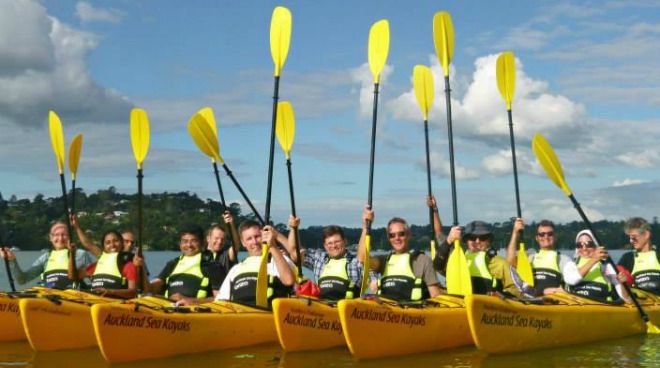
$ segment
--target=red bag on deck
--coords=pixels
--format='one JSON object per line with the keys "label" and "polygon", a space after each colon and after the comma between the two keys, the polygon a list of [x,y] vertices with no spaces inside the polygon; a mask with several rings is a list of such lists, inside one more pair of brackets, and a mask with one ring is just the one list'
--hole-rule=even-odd
{"label": "red bag on deck", "polygon": [[303,284],[296,285],[295,290],[297,296],[304,296],[319,297],[320,295],[320,290],[318,286],[312,281],[311,280],[307,280],[302,283]]}

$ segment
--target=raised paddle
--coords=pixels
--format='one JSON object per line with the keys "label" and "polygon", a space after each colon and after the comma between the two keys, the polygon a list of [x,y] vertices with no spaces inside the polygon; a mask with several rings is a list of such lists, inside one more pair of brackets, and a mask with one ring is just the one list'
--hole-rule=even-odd
{"label": "raised paddle", "polygon": [[[195,142],[201,150],[211,158],[212,163],[215,177],[221,201],[222,209],[223,213],[227,208],[222,186],[220,179],[218,167],[216,158],[212,151],[206,152],[195,140]],[[191,119],[205,119],[209,126],[213,131],[216,136],[215,142],[217,147],[217,129],[215,120],[213,112],[210,107],[205,107],[198,111]],[[189,131],[193,137],[193,135],[190,129],[191,127],[189,123]],[[208,147],[205,149],[208,151]],[[219,157],[219,153],[217,156]]]}
{"label": "raised paddle", "polygon": [[[137,248],[137,253],[142,258],[143,242],[143,163],[148,152],[150,141],[150,130],[148,117],[146,111],[139,108],[133,108],[130,113],[130,131],[131,143],[137,167],[138,199],[138,224],[137,231],[138,235]],[[142,272],[138,268],[138,293],[142,293],[142,284],[144,280],[141,280]]]}
{"label": "raised paddle", "polygon": [[274,65],[274,86],[272,112],[272,120],[270,142],[267,188],[265,210],[265,224],[271,223],[270,215],[273,169],[274,151],[279,93],[280,74],[287,57],[290,43],[292,25],[291,14],[287,8],[279,6],[274,9],[271,20],[270,35],[270,44],[271,54]]}
{"label": "raised paddle", "polygon": [[0,238],[0,247],[3,247],[0,251],[2,251],[4,256],[3,258],[9,284],[12,292],[16,291],[14,280],[6,253],[4,247],[5,247],[10,245],[10,240],[12,236],[13,232],[9,230],[5,238],[4,233],[1,240]]}
{"label": "raised paddle", "polygon": [[[424,119],[425,146],[428,196],[432,197],[431,174],[430,153],[428,127],[428,114],[433,102],[434,92],[433,76],[430,68],[424,65],[416,65],[413,70],[413,85],[416,98]],[[434,223],[434,210],[429,207],[429,215],[431,231],[430,244],[431,259],[435,259],[436,251]]]}
{"label": "raised paddle", "polygon": [[[73,234],[70,219],[70,215],[64,173],[64,169],[65,151],[63,130],[61,120],[55,112],[51,110],[49,113],[49,131],[51,143],[56,159],[60,180],[65,219],[67,226],[69,237],[69,241],[72,241]],[[69,252],[69,258],[70,264],[75,264],[75,255],[73,252]],[[74,284],[77,280],[76,272],[73,272],[68,276],[73,277]]]}
{"label": "raised paddle", "polygon": [[77,134],[73,139],[70,144],[69,149],[69,168],[71,175],[72,184],[71,207],[71,213],[75,215],[75,205],[76,183],[76,179],[80,157],[82,148],[83,138],[83,134]]}
{"label": "raised paddle", "polygon": [[220,153],[218,139],[215,128],[214,119],[210,120],[208,118],[213,116],[211,108],[201,110],[190,119],[188,126],[188,130],[194,142],[201,151],[211,158],[214,163],[220,163],[228,176],[236,187],[260,223],[264,224],[263,219],[252,203],[249,198],[240,185],[222,157]]}
{"label": "raised paddle", "polygon": [[[433,18],[433,35],[435,50],[444,73],[447,119],[450,166],[450,171],[452,202],[453,223],[454,227],[459,225],[458,217],[456,187],[454,155],[451,106],[451,93],[449,77],[449,68],[454,50],[454,32],[450,14],[446,12],[437,12]],[[472,294],[472,290],[471,279],[465,255],[458,239],[454,243],[454,249],[450,254],[447,264],[447,290],[449,294],[464,295]]]}
{"label": "raised paddle", "polygon": [[[368,207],[373,210],[373,185],[376,131],[377,123],[378,99],[380,80],[380,75],[388,58],[390,41],[389,22],[384,19],[373,24],[370,29],[368,44],[368,62],[374,81],[374,94],[372,118],[372,125],[368,192]],[[367,221],[366,225],[365,246],[365,257],[363,265],[363,276],[360,294],[365,295],[369,289],[370,254],[371,238],[371,222]]]}
{"label": "raised paddle", "polygon": [[[534,135],[532,142],[532,149],[538,161],[543,168],[547,175],[569,198],[585,224],[594,236],[594,240],[599,244],[603,244],[598,238],[597,234],[594,230],[591,223],[584,212],[565,181],[562,167],[553,149],[548,141],[539,133]],[[630,296],[642,319],[647,324],[647,333],[660,334],[660,329],[651,322],[648,315],[644,310],[637,299],[636,295],[632,292],[630,288],[626,283],[621,283]],[[617,268],[609,254],[605,262],[609,264],[616,270]]]}
{"label": "raised paddle", "polygon": [[[512,104],[515,88],[515,60],[513,52],[507,50],[499,56],[496,63],[496,76],[498,89],[506,104],[508,115],[510,138],[510,144],[511,148],[515,189],[515,194],[518,218],[522,218],[519,188],[515,144],[512,115]],[[530,285],[534,286],[534,280],[532,268],[525,250],[523,235],[522,229],[519,234],[519,247],[518,258],[516,268],[521,278]]]}
{"label": "raised paddle", "polygon": [[[295,135],[295,117],[293,108],[289,101],[283,101],[278,103],[276,130],[276,135],[279,143],[285,155],[287,168],[289,187],[292,216],[297,217],[295,203],[293,183],[291,157],[290,155]],[[302,264],[300,253],[300,240],[297,228],[291,231],[296,231],[296,252],[297,260],[296,265],[298,273],[297,277],[299,285],[303,281]]]}

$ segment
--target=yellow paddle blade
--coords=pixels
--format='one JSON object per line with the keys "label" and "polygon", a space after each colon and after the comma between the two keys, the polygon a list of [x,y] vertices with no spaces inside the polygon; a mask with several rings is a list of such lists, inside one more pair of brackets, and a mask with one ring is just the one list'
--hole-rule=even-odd
{"label": "yellow paddle blade", "polygon": [[72,180],[75,180],[78,168],[81,152],[83,140],[83,135],[78,133],[73,139],[70,144],[69,149],[69,167],[71,174]]}
{"label": "yellow paddle blade", "polygon": [[523,242],[520,242],[516,269],[519,275],[523,281],[532,286],[534,286],[534,280],[532,268],[531,264],[525,251],[525,246]]}
{"label": "yellow paddle blade", "polygon": [[64,141],[63,130],[61,122],[58,116],[52,109],[49,113],[49,131],[52,147],[56,158],[59,174],[63,174],[64,161],[65,157]]}
{"label": "yellow paddle blade", "polygon": [[212,108],[208,107],[204,107],[197,112],[199,114],[205,119],[213,131],[216,135],[217,137],[217,127],[214,115]]}
{"label": "yellow paddle blade", "polygon": [[284,7],[279,6],[274,9],[271,20],[270,37],[270,43],[271,53],[274,64],[274,76],[279,76],[282,68],[286,60],[289,49],[292,25],[292,19],[290,11]]}
{"label": "yellow paddle blade", "polygon": [[660,328],[659,328],[650,321],[646,323],[647,327],[647,333],[650,334],[660,334]]}
{"label": "yellow paddle blade", "polygon": [[138,169],[142,169],[142,164],[148,152],[150,140],[150,133],[149,122],[147,114],[143,109],[137,108],[132,108],[130,115],[130,128],[131,142],[135,159],[137,164]]}
{"label": "yellow paddle blade", "polygon": [[413,70],[413,84],[415,95],[423,115],[425,121],[428,121],[428,113],[433,101],[434,93],[433,75],[429,67],[422,65],[416,65]]}
{"label": "yellow paddle blade", "polygon": [[436,53],[444,72],[445,77],[449,75],[449,66],[453,57],[454,49],[454,30],[450,14],[447,12],[437,12],[433,18],[433,36]]}
{"label": "yellow paddle blade", "polygon": [[287,101],[278,102],[277,110],[276,131],[277,138],[280,145],[285,154],[286,158],[290,159],[290,152],[295,136],[295,115],[291,104]]}
{"label": "yellow paddle blade", "polygon": [[498,57],[496,65],[496,75],[498,88],[501,95],[507,104],[507,110],[511,110],[515,87],[515,58],[513,52],[509,51],[504,52]]}
{"label": "yellow paddle blade", "polygon": [[188,130],[194,142],[200,150],[214,161],[216,161],[221,164],[224,163],[219,153],[219,147],[217,137],[210,124],[200,112],[198,112],[191,117],[188,126]]}
{"label": "yellow paddle blade", "polygon": [[564,179],[562,167],[554,151],[548,141],[539,133],[534,135],[532,142],[532,148],[533,152],[549,178],[569,197],[572,193]]}
{"label": "yellow paddle blade", "polygon": [[256,305],[260,307],[267,308],[268,306],[268,277],[267,273],[268,255],[268,247],[266,243],[262,243],[262,248],[261,259],[257,277],[256,294]]}
{"label": "yellow paddle blade", "polygon": [[362,281],[360,291],[360,295],[363,296],[369,292],[370,280],[369,273],[370,275],[370,262],[371,258],[370,253],[371,235],[369,234],[365,236],[365,257],[363,265],[363,270]]}
{"label": "yellow paddle blade", "polygon": [[451,253],[448,260],[446,274],[447,294],[462,295],[472,295],[472,289],[471,278],[467,261],[459,240],[455,240],[454,243],[454,249]]}
{"label": "yellow paddle blade", "polygon": [[368,45],[368,58],[369,66],[374,78],[374,83],[378,83],[379,81],[380,74],[386,62],[389,51],[390,34],[389,36],[389,24],[387,20],[383,19],[373,24],[370,29]]}

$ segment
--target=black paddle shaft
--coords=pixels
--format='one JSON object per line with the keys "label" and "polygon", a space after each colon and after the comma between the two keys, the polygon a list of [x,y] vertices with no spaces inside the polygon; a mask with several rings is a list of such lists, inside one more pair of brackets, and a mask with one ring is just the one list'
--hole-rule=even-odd
{"label": "black paddle shaft", "polygon": [[457,200],[456,187],[455,170],[454,157],[453,136],[452,125],[451,102],[450,97],[451,91],[450,87],[449,76],[445,76],[445,88],[446,104],[447,116],[448,138],[449,149],[450,165],[450,174],[452,198],[453,221],[453,225],[456,226],[459,224],[458,219]]}
{"label": "black paddle shaft", "polygon": [[[143,254],[143,176],[143,172],[141,168],[139,168],[137,173],[138,185],[138,226],[137,231],[138,235],[137,250],[137,255],[142,258]],[[141,267],[137,267],[137,274],[138,277],[137,282],[137,291],[138,295],[142,294],[142,289],[143,283],[142,276]]]}
{"label": "black paddle shaft", "polygon": [[[426,118],[424,121],[425,142],[426,158],[427,180],[428,197],[431,197],[432,193],[431,178],[430,151],[429,142],[428,121]],[[434,209],[429,207],[429,217],[431,229],[431,239],[435,239],[434,222]]]}
{"label": "black paddle shaft", "polygon": [[[73,240],[73,236],[69,208],[65,181],[64,174],[60,173],[60,179],[61,187],[63,195],[62,195],[64,207],[65,216],[69,237],[69,241],[72,242]],[[68,251],[69,257],[72,261],[75,269],[75,252]],[[73,279],[74,285],[77,281],[77,270],[73,273],[74,278]]]}
{"label": "black paddle shaft", "polygon": [[[287,159],[286,161],[288,177],[289,187],[291,206],[292,215],[297,218],[296,212],[294,192],[293,186],[292,169],[292,164],[290,159]],[[296,265],[298,269],[298,278],[301,279],[303,278],[300,250],[301,246],[300,243],[300,239],[297,227],[291,231],[296,231],[296,254],[297,260]]]}
{"label": "black paddle shaft", "polygon": [[[508,115],[510,136],[510,141],[512,156],[513,171],[515,191],[516,202],[517,210],[517,217],[520,218],[522,217],[520,196],[519,191],[519,187],[517,167],[517,163],[515,147],[514,131],[513,126],[512,113],[512,109],[507,110]],[[519,239],[521,243],[523,240],[523,230],[519,230]]]}
{"label": "black paddle shaft", "polygon": [[217,164],[214,160],[213,163],[214,172],[216,180],[216,181],[220,196],[222,208],[222,212],[224,212],[227,208],[221,183],[218,169]]}
{"label": "black paddle shaft", "polygon": [[74,179],[72,179],[72,183],[71,201],[71,213],[73,214],[77,213],[75,211],[75,205],[76,187],[76,180]]}
{"label": "black paddle shaft", "polygon": [[228,176],[240,193],[262,226],[265,224],[263,219],[252,203],[249,198],[240,185],[227,165],[223,163],[223,167],[225,171]]}
{"label": "black paddle shaft", "polygon": [[[7,258],[5,252],[4,262],[8,280],[12,292],[15,292],[16,290],[14,281],[9,264],[9,260]],[[2,240],[2,244],[1,242],[0,246],[8,246],[11,238],[12,236],[12,232],[10,229],[6,238]]]}
{"label": "black paddle shaft", "polygon": [[[569,197],[574,206],[587,227],[593,235],[594,239],[598,244],[602,246],[602,244],[598,238],[595,232],[591,223],[582,209],[580,205],[572,194],[570,194]],[[643,321],[647,323],[649,322],[649,317],[640,304],[635,295],[627,284],[624,282],[620,284],[622,284],[625,289],[628,293],[639,313]],[[610,264],[616,272],[617,266],[609,255],[605,261],[605,263]]]}
{"label": "black paddle shaft", "polygon": [[273,97],[272,120],[270,143],[269,158],[268,175],[266,199],[265,212],[265,223],[270,225],[270,215],[272,184],[273,170],[274,152],[276,129],[277,111],[278,107],[279,93],[279,83],[280,77],[275,75],[274,80],[274,92]]}
{"label": "black paddle shaft", "polygon": [[[377,122],[378,101],[379,87],[379,82],[374,83],[374,98],[372,118],[372,132],[371,136],[370,159],[370,169],[369,173],[368,194],[368,207],[372,210],[373,198],[373,185],[375,154],[375,146]],[[367,221],[366,225],[367,235],[369,235],[371,231],[371,221]]]}

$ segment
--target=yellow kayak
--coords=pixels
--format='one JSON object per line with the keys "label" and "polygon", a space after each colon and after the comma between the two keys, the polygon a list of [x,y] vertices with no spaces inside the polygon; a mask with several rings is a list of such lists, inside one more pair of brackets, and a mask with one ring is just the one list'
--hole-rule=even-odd
{"label": "yellow kayak", "polygon": [[176,355],[242,347],[278,341],[271,311],[229,302],[218,301],[197,306],[173,308],[171,302],[164,302],[154,298],[141,298],[124,303],[98,304],[91,307],[92,320],[97,341],[105,359],[112,363],[164,357]]}
{"label": "yellow kayak", "polygon": [[444,295],[427,300],[422,305],[412,306],[401,306],[393,302],[360,299],[344,300],[339,301],[338,305],[339,315],[347,344],[352,354],[359,358],[372,358],[432,351],[473,344],[462,298]]}
{"label": "yellow kayak", "polygon": [[[475,295],[467,296],[465,300],[471,332],[478,348],[493,353],[506,353],[578,344],[645,333],[646,327],[634,305],[608,305],[564,293],[543,297],[544,304],[525,304],[520,301]],[[638,299],[651,319],[657,326],[660,322],[660,300],[649,296],[642,296]]]}
{"label": "yellow kayak", "polygon": [[38,287],[32,288],[17,292],[0,292],[0,327],[0,342],[24,341],[26,337],[20,315],[19,300],[22,298],[34,298],[40,295],[57,292],[56,290]]}
{"label": "yellow kayak", "polygon": [[312,350],[318,350],[341,346],[346,344],[336,306],[330,305],[326,302],[307,298],[280,298],[273,301],[273,315],[280,344],[286,352]]}
{"label": "yellow kayak", "polygon": [[53,351],[93,347],[97,345],[90,317],[90,306],[99,303],[109,303],[118,302],[118,299],[105,298],[96,295],[74,290],[59,291],[53,290],[47,294],[43,294],[35,298],[21,298],[19,302],[20,315],[25,333],[32,348],[37,351]]}

